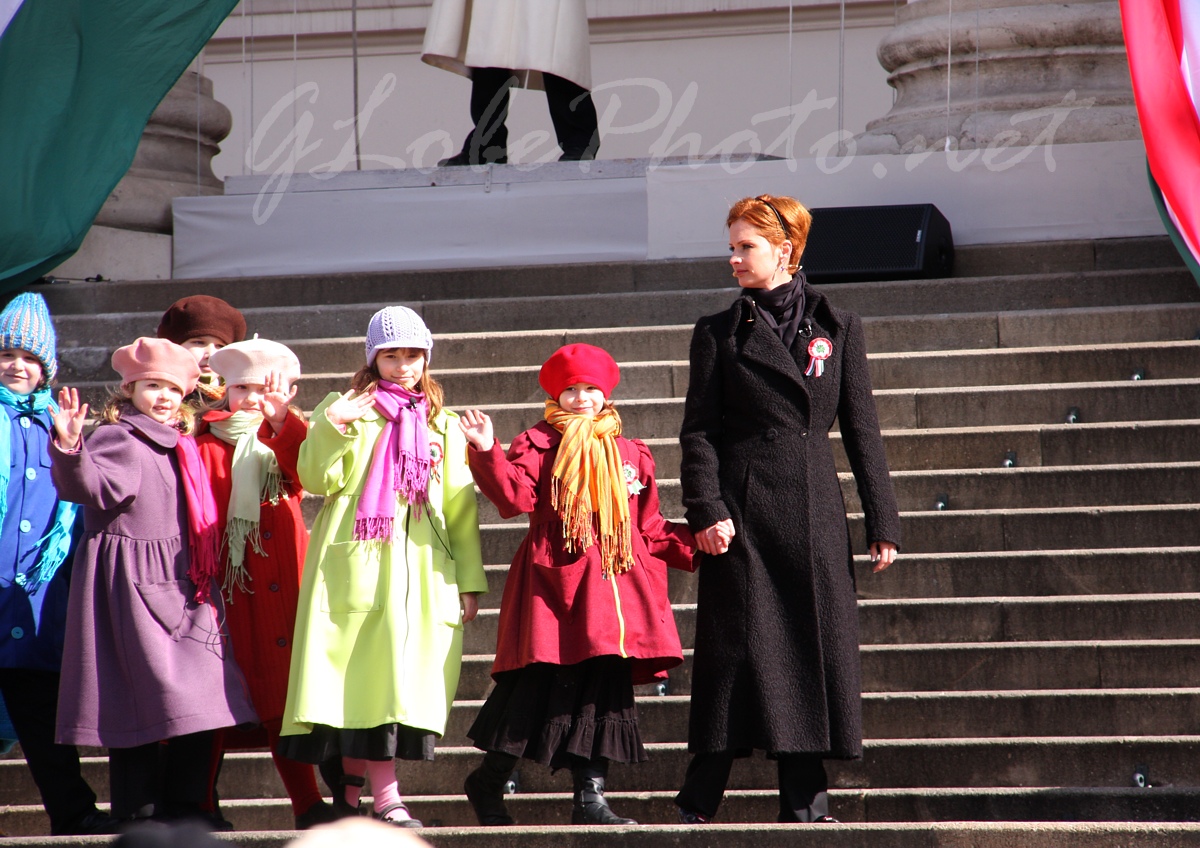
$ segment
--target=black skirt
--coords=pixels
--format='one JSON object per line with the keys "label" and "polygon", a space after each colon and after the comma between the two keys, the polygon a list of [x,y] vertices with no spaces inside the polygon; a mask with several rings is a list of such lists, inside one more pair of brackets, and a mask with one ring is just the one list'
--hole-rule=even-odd
{"label": "black skirt", "polygon": [[629,660],[614,656],[601,656],[568,666],[539,663],[495,675],[495,686],[467,734],[479,749],[511,754],[557,769],[600,758],[623,763],[639,763],[647,759],[640,735]]}
{"label": "black skirt", "polygon": [[310,734],[281,736],[278,745],[278,752],[281,756],[301,762],[319,764],[332,757],[340,756],[377,761],[389,760],[395,758],[406,760],[433,760],[436,733],[392,723],[366,729],[344,729],[315,724]]}

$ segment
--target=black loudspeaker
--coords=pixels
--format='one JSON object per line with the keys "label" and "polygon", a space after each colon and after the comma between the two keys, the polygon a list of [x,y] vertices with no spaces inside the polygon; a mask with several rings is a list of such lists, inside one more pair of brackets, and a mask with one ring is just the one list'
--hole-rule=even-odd
{"label": "black loudspeaker", "polygon": [[814,283],[828,283],[938,278],[951,276],[954,250],[950,224],[933,204],[887,206],[811,208],[813,219],[806,247],[802,255],[802,266],[808,280]]}

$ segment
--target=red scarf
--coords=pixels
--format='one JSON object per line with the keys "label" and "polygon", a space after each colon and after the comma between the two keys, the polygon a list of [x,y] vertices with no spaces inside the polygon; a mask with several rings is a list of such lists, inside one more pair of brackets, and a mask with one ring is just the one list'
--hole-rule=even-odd
{"label": "red scarf", "polygon": [[220,574],[220,558],[221,532],[216,501],[207,475],[201,461],[194,437],[181,434],[175,447],[188,513],[190,557],[188,576],[196,588],[194,599],[198,604],[210,601],[213,582]]}

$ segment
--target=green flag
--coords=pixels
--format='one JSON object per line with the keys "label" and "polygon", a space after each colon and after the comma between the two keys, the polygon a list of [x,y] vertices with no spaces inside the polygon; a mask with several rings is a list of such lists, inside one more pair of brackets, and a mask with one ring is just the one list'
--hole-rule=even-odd
{"label": "green flag", "polygon": [[0,40],[0,293],[25,284],[65,261],[77,250],[101,206],[132,163],[142,132],[155,108],[236,4],[233,0],[0,0],[0,28],[10,16]]}

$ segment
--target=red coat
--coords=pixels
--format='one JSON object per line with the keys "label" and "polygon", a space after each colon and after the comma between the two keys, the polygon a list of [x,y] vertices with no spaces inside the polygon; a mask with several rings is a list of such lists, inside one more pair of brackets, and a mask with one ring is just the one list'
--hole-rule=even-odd
{"label": "red coat", "polygon": [[[308,431],[304,421],[289,413],[283,431],[276,437],[270,424],[264,421],[258,433],[259,440],[274,451],[283,477],[285,497],[275,505],[261,504],[260,531],[264,557],[247,544],[244,563],[251,579],[248,592],[235,589],[232,600],[227,599],[225,610],[234,656],[248,682],[251,700],[263,723],[282,717],[286,696],[301,573],[308,543],[308,534],[301,511],[302,491],[296,470],[299,449]],[[234,447],[206,431],[197,438],[200,455],[211,481],[220,516],[220,527],[224,527],[231,494],[231,476]],[[215,412],[207,415],[210,420],[229,413]]]}
{"label": "red coat", "polygon": [[611,581],[603,579],[598,547],[594,544],[582,553],[567,553],[562,542],[562,522],[551,506],[551,470],[562,435],[545,421],[517,436],[506,456],[497,444],[489,451],[468,450],[469,464],[478,486],[506,518],[530,512],[530,528],[510,567],[501,604],[494,674],[538,662],[569,665],[600,655],[628,656],[632,661],[634,684],[649,682],[682,662],[682,652],[667,590],[667,566],[692,571],[694,539],[686,525],[670,523],[660,513],[653,457],[642,441],[617,438],[628,480],[630,469],[641,490],[630,497],[634,566]]}

